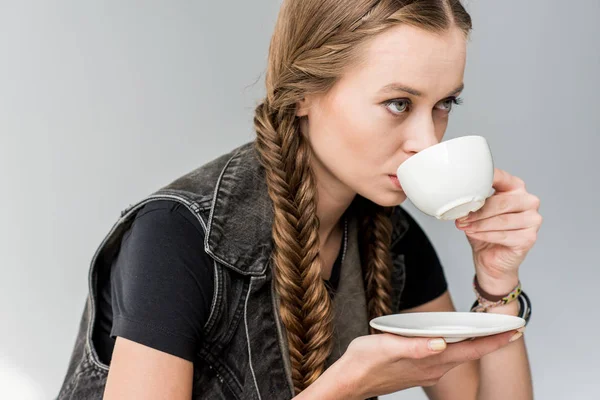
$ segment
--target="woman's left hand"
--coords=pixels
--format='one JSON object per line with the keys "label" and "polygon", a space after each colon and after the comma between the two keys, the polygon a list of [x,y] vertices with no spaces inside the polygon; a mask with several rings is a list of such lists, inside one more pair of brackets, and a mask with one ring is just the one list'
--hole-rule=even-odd
{"label": "woman's left hand", "polygon": [[[465,232],[472,249],[476,272],[479,282],[485,290],[491,291],[500,294],[506,293],[513,289],[519,279],[518,269],[527,254],[537,240],[537,234],[542,223],[542,217],[538,212],[540,204],[539,198],[527,192],[523,181],[519,178],[511,175],[505,171],[495,168],[493,183],[495,193],[487,199],[483,207],[477,211],[471,213],[465,218],[455,221],[457,227]],[[466,221],[466,225],[461,224]]]}

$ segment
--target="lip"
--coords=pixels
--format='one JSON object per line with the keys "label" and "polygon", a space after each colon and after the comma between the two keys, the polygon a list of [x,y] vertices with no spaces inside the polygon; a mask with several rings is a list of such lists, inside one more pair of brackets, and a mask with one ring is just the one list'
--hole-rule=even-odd
{"label": "lip", "polygon": [[388,174],[388,175],[390,179],[398,189],[403,191],[403,189],[400,183],[396,174]]}

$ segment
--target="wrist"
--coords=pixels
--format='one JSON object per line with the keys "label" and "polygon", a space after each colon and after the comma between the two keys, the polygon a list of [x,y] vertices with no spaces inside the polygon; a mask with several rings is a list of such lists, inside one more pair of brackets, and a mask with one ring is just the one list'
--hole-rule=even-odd
{"label": "wrist", "polygon": [[487,313],[493,313],[510,315],[514,316],[518,316],[519,314],[520,309],[519,302],[517,301],[512,301],[510,303],[493,307],[487,309]]}
{"label": "wrist", "polygon": [[491,277],[483,273],[477,273],[477,280],[481,288],[486,292],[492,295],[498,296],[505,295],[509,293],[518,285],[519,281],[518,274],[507,274],[500,278]]}
{"label": "wrist", "polygon": [[317,398],[324,400],[335,400],[341,398],[351,400],[363,400],[364,398],[358,388],[360,387],[358,377],[352,373],[353,369],[346,366],[346,360],[343,356],[325,370],[317,380],[293,399],[306,400]]}
{"label": "wrist", "polygon": [[352,400],[363,400],[369,397],[363,390],[365,389],[361,373],[363,370],[354,363],[352,361],[347,354],[343,354],[332,366],[325,371],[331,376],[330,380],[337,382],[335,383],[338,393],[336,399],[342,398]]}

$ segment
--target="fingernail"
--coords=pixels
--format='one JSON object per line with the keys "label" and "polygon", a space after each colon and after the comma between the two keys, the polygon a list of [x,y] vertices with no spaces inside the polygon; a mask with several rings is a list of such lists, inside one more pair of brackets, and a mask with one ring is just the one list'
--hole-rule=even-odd
{"label": "fingernail", "polygon": [[516,330],[519,332],[524,333],[526,329],[526,327],[522,327]]}
{"label": "fingernail", "polygon": [[509,342],[513,342],[517,340],[523,336],[523,333],[522,332],[518,332],[514,334],[509,341]]}
{"label": "fingernail", "polygon": [[446,347],[446,343],[444,339],[431,339],[433,340],[429,340],[428,345],[429,348],[434,351],[440,351],[445,349]]}
{"label": "fingernail", "polygon": [[470,213],[465,216],[458,219],[459,222],[464,222],[468,220],[468,219],[471,215],[471,213]]}

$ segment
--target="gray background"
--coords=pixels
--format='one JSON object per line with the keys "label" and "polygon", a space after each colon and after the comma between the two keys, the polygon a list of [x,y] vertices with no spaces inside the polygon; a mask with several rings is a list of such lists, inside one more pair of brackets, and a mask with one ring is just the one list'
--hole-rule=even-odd
{"label": "gray background", "polygon": [[[252,138],[252,111],[263,92],[267,48],[279,5],[277,0],[222,2],[217,1],[141,2],[121,1],[94,2],[60,1],[0,1],[0,222],[0,398],[23,399],[51,398],[62,382],[87,291],[86,279],[91,256],[123,208],[191,169]],[[488,137],[497,166],[524,179],[530,191],[542,198],[541,214],[546,218],[539,239],[520,269],[523,283],[534,304],[534,316],[526,334],[538,399],[600,399],[597,294],[598,267],[599,171],[596,153],[599,147],[600,1],[469,1],[475,28],[469,50],[463,105],[454,110],[447,138],[476,133]],[[444,264],[451,291],[460,310],[466,310],[474,299],[470,286],[473,270],[465,237],[449,223],[437,221],[418,212],[407,201],[406,206],[426,229]],[[390,399],[425,399],[420,388],[385,396]]]}

